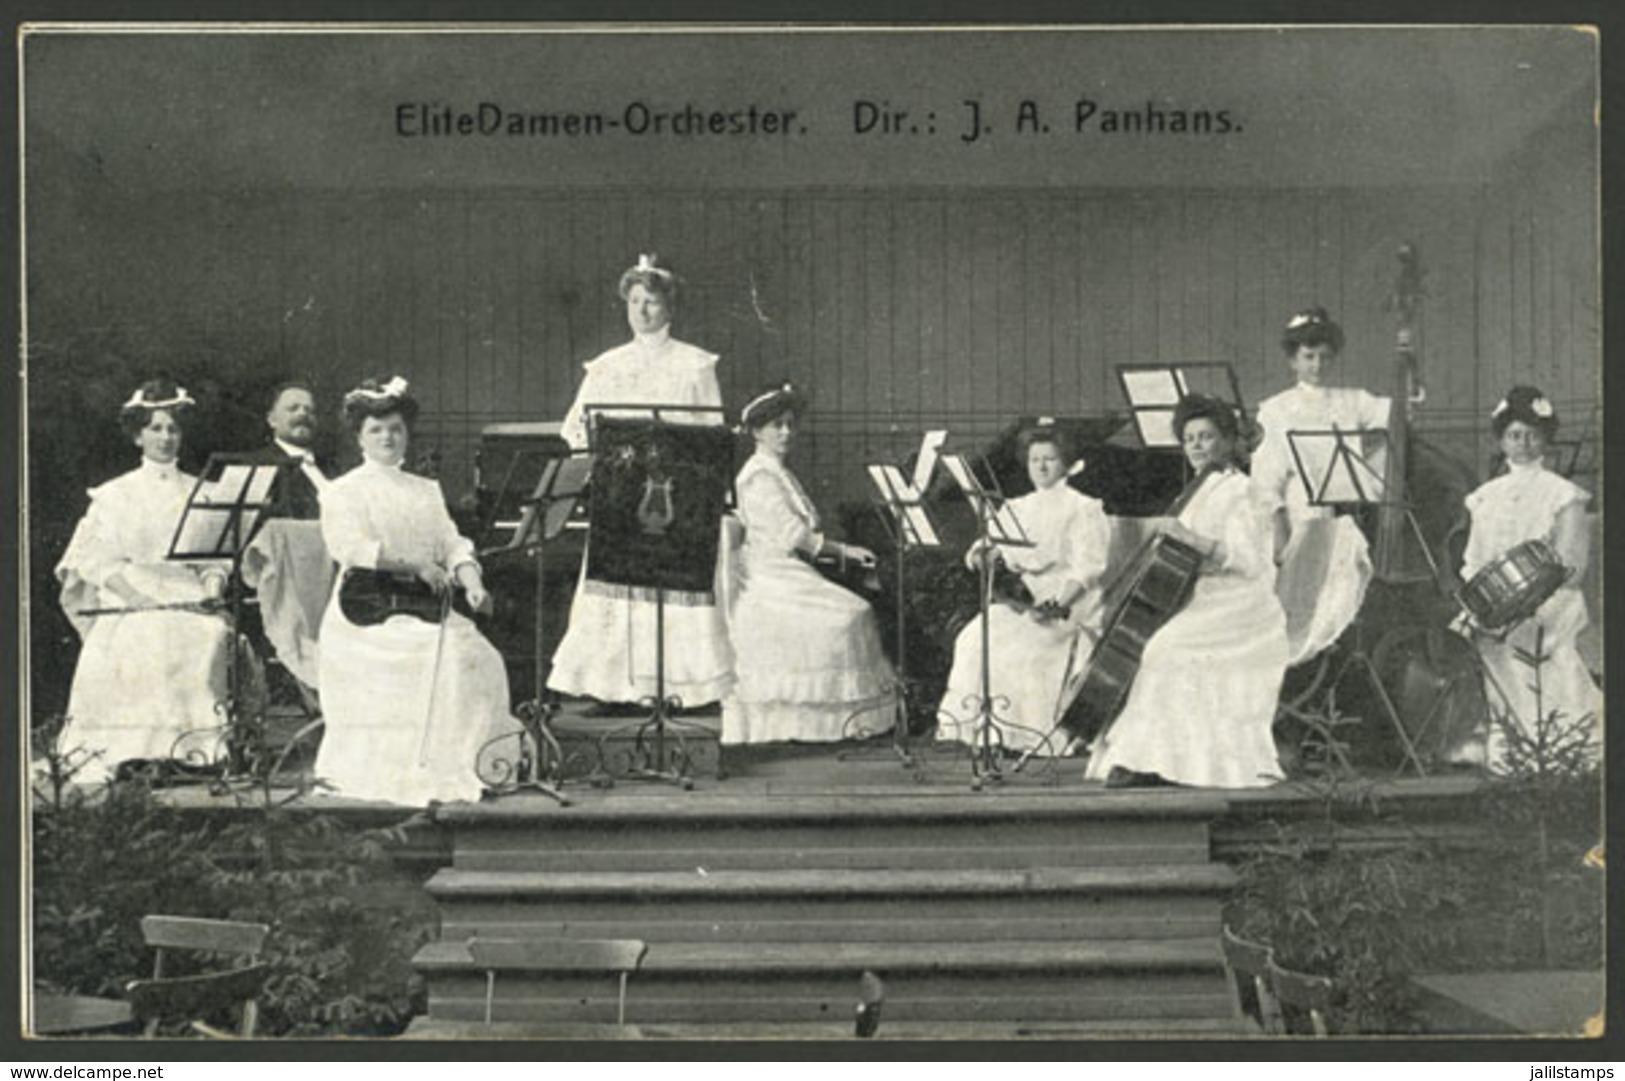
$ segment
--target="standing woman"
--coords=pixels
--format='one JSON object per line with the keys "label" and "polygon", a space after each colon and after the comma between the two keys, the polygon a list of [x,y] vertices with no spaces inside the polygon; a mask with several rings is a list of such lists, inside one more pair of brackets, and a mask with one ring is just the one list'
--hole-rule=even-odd
{"label": "standing woman", "polygon": [[[1538,713],[1560,712],[1563,726],[1583,725],[1600,735],[1596,721],[1601,715],[1601,695],[1575,645],[1588,622],[1585,601],[1577,585],[1589,560],[1588,492],[1545,468],[1544,452],[1558,430],[1558,419],[1550,402],[1533,386],[1514,386],[1492,411],[1491,428],[1506,459],[1507,471],[1481,485],[1465,498],[1472,524],[1463,560],[1462,575],[1465,581],[1522,542],[1544,540],[1573,574],[1565,585],[1503,639],[1485,634],[1476,635],[1476,645],[1490,675],[1509,700],[1515,716],[1507,719],[1533,738]],[[1505,755],[1505,736],[1498,727],[1454,753],[1458,760],[1501,765]],[[1537,711],[1533,671],[1517,654],[1533,655],[1537,628],[1546,658],[1540,669],[1541,694]],[[1501,697],[1491,688],[1485,688],[1492,708],[1499,708]]]}
{"label": "standing woman", "polygon": [[[721,394],[716,375],[717,356],[671,337],[670,326],[677,294],[677,280],[670,270],[657,265],[653,255],[645,255],[620,278],[619,290],[634,339],[584,364],[586,376],[563,424],[563,436],[575,450],[588,447],[588,408],[597,405],[686,405],[721,407]],[[656,606],[652,591],[587,578],[584,571],[572,602],[568,628],[554,656],[547,686],[558,692],[612,702],[636,702],[656,694]],[[719,700],[731,684],[733,661],[726,628],[713,593],[665,592],[665,692],[691,707]],[[660,419],[699,424],[723,424],[722,414],[686,414],[663,412]]]}
{"label": "standing woman", "polygon": [[[90,504],[56,570],[63,608],[84,641],[72,683],[67,722],[57,742],[65,753],[78,748],[94,754],[77,774],[77,780],[93,782],[110,777],[119,762],[134,759],[164,759],[185,751],[176,744],[189,733],[201,748],[221,732],[219,708],[227,695],[228,622],[220,615],[171,606],[220,599],[227,573],[220,562],[189,563],[165,560],[196,478],[180,471],[176,463],[194,400],[171,381],[158,379],[145,382],[121,407],[118,423],[142,454],[139,467],[89,492]],[[93,617],[86,611],[113,610]]]}
{"label": "standing woman", "polygon": [[[1041,745],[1070,702],[1068,680],[1081,676],[1098,635],[1102,617],[1099,581],[1105,570],[1111,530],[1100,501],[1077,492],[1066,481],[1077,458],[1056,429],[1039,427],[1023,433],[1020,441],[1034,491],[1009,503],[1034,545],[1030,548],[994,548],[990,554],[973,545],[965,560],[974,570],[983,558],[997,558],[1019,574],[1034,603],[1024,612],[996,599],[988,609],[990,653],[990,696],[1002,700],[998,709],[1002,741],[1007,750],[1024,751]],[[957,635],[953,665],[939,712],[939,738],[975,739],[978,714],[971,703],[981,697],[982,627],[979,615]]]}
{"label": "standing woman", "polygon": [[481,786],[473,770],[482,743],[510,728],[508,680],[501,657],[464,614],[441,607],[428,618],[403,613],[354,623],[345,606],[346,593],[375,580],[387,593],[392,574],[418,580],[442,598],[451,589],[461,590],[470,609],[483,610],[489,602],[472,544],[456,532],[438,483],[402,471],[418,406],[399,376],[383,384],[370,379],[344,397],[343,417],[361,450],[364,462],[329,485],[320,502],[323,538],[341,570],[320,628],[320,681],[326,726],[314,771],[344,796],[410,805],[479,797]]}
{"label": "standing woman", "polygon": [[875,615],[865,601],[819,574],[807,561],[824,554],[848,563],[874,565],[874,555],[864,548],[831,540],[822,532],[816,509],[785,462],[805,407],[803,397],[788,384],[753,399],[742,412],[741,427],[754,441],[754,453],[737,475],[738,516],[745,529],[740,555],[741,580],[730,620],[737,661],[737,685],[724,702],[721,740],[730,744],[781,741],[836,741],[854,733],[873,734],[890,730],[892,671],[883,654]]}
{"label": "standing woman", "polygon": [[1275,594],[1271,540],[1275,501],[1234,465],[1240,425],[1231,406],[1215,399],[1194,395],[1180,402],[1172,420],[1189,462],[1198,475],[1197,487],[1166,533],[1203,553],[1203,563],[1189,603],[1149,639],[1125,707],[1094,747],[1086,774],[1112,787],[1165,782],[1227,788],[1266,786],[1281,776],[1271,730],[1287,660],[1285,617]]}
{"label": "standing woman", "polygon": [[[1373,572],[1368,543],[1352,516],[1334,517],[1333,508],[1311,505],[1286,433],[1293,431],[1383,431],[1388,425],[1391,399],[1374,395],[1363,389],[1328,385],[1327,379],[1344,346],[1344,330],[1318,305],[1292,315],[1280,341],[1296,385],[1259,403],[1257,418],[1264,436],[1251,461],[1252,476],[1265,492],[1284,507],[1275,538],[1282,575],[1279,592],[1289,607],[1290,664],[1309,658],[1334,643],[1358,612]],[[1310,476],[1319,479],[1330,462],[1324,458],[1304,461]],[[1324,445],[1300,447],[1300,452],[1310,456],[1324,452]],[[1377,478],[1383,475],[1384,463],[1380,458],[1371,463]]]}

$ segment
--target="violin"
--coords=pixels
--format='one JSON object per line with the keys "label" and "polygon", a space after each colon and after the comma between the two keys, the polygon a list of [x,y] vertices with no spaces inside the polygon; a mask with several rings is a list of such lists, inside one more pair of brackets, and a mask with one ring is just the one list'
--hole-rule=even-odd
{"label": "violin", "polygon": [[460,585],[449,587],[445,595],[438,594],[422,579],[409,573],[352,568],[344,573],[339,592],[340,611],[351,624],[364,627],[375,626],[394,616],[403,615],[438,624],[443,622],[448,611],[454,610],[472,620],[483,616],[470,606]]}

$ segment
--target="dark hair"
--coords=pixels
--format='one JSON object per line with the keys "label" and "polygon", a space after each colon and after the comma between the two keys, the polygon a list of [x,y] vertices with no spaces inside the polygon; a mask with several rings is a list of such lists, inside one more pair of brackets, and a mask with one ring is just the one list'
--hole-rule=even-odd
{"label": "dark hair", "polygon": [[1512,422],[1521,422],[1539,430],[1548,443],[1556,437],[1559,424],[1558,418],[1550,402],[1538,388],[1526,385],[1519,385],[1513,387],[1491,413],[1491,426],[1495,439],[1500,440]]}
{"label": "dark hair", "polygon": [[1017,435],[1017,450],[1023,463],[1027,460],[1032,446],[1046,443],[1054,446],[1065,464],[1069,466],[1076,462],[1079,457],[1074,441],[1063,430],[1053,425],[1041,424],[1025,428]]}
{"label": "dark hair", "polygon": [[617,288],[618,295],[623,301],[627,299],[633,286],[642,285],[647,291],[660,294],[669,309],[675,307],[678,289],[678,280],[673,271],[657,264],[657,256],[650,254],[646,256],[640,255],[638,264],[627,270],[620,277]]}
{"label": "dark hair", "polygon": [[1330,318],[1324,307],[1314,306],[1293,314],[1281,338],[1281,347],[1288,357],[1294,356],[1301,347],[1329,346],[1334,353],[1341,354],[1345,340],[1342,328]]}
{"label": "dark hair", "polygon": [[343,421],[352,434],[358,434],[366,419],[399,414],[410,432],[418,416],[419,408],[417,401],[407,392],[392,394],[383,392],[388,380],[366,379],[354,390],[346,394],[342,407]]}
{"label": "dark hair", "polygon": [[1182,442],[1186,428],[1190,422],[1200,419],[1209,419],[1221,433],[1239,447],[1240,431],[1240,421],[1234,407],[1218,398],[1197,394],[1193,394],[1181,399],[1173,413],[1172,423],[1175,434]]}
{"label": "dark hair", "polygon": [[289,390],[301,390],[315,399],[315,391],[309,383],[302,380],[295,379],[277,383],[269,392],[265,401],[267,415],[275,409],[282,395]]}
{"label": "dark hair", "polygon": [[[121,430],[133,441],[149,423],[156,412],[167,411],[184,436],[194,403],[172,379],[159,377],[147,380],[121,407],[118,418]],[[169,404],[147,405],[148,402]],[[186,399],[176,402],[177,397]]]}
{"label": "dark hair", "polygon": [[752,399],[741,412],[740,429],[746,432],[754,433],[787,413],[799,417],[805,413],[807,405],[805,397],[789,383],[785,383]]}

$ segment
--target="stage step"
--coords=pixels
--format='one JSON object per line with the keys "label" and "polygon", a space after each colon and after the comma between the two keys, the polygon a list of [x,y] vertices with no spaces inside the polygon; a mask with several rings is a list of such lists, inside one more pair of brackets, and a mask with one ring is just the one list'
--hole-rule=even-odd
{"label": "stage step", "polygon": [[[424,1016],[414,1020],[403,1035],[404,1039],[439,1040],[466,1039],[595,1042],[607,1040],[820,1041],[855,1040],[852,1020],[797,1022],[720,1022],[708,1024],[653,1023],[621,1026],[610,1023],[573,1023],[445,1021]],[[1111,1019],[1062,1023],[990,1022],[915,1022],[884,1019],[872,1039],[917,1041],[1008,1040],[1087,1040],[1149,1038],[1220,1039],[1259,1035],[1228,1016],[1209,1018]]]}
{"label": "stage step", "polygon": [[[1228,1011],[1228,997],[1215,938],[1085,943],[957,942],[899,943],[653,943],[628,988],[627,1019],[634,1024],[744,1022],[791,1023],[850,1017],[858,998],[858,978],[865,970],[881,973],[887,985],[886,1016],[895,1021],[966,1021],[1058,1024],[1129,1019],[1217,1019]],[[617,987],[614,977],[548,976],[504,973],[496,979],[493,1020],[586,1023],[614,1020]],[[413,963],[431,979],[431,1016],[443,1020],[480,1020],[484,1017],[486,980],[462,946],[443,941],[424,947]]]}
{"label": "stage step", "polygon": [[[761,762],[752,775],[686,793],[655,785],[619,784],[606,792],[576,788],[569,808],[531,794],[437,808],[434,819],[453,835],[454,861],[425,885],[441,912],[441,935],[414,959],[429,986],[430,1022],[478,1031],[486,1009],[487,977],[468,957],[469,940],[636,939],[649,944],[642,966],[628,981],[627,1018],[644,1038],[841,1038],[850,1032],[862,972],[875,971],[886,981],[883,1029],[893,1038],[946,1038],[953,1032],[983,1031],[1000,1038],[1229,1031],[1231,1007],[1218,948],[1221,906],[1237,880],[1232,869],[1211,861],[1210,824],[1228,811],[1223,794],[1180,789],[1105,791],[1096,786],[1014,786],[978,793],[881,762],[855,778],[827,757]],[[616,1020],[618,976],[500,972],[491,1008],[496,1025],[570,1038]]]}

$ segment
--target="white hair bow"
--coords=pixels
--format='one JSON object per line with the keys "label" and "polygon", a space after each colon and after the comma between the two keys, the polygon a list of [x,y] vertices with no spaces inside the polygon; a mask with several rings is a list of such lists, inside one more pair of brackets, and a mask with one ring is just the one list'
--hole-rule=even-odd
{"label": "white hair bow", "polygon": [[409,382],[398,375],[393,377],[379,389],[375,390],[368,388],[357,388],[349,392],[344,396],[346,401],[362,398],[378,400],[388,398],[400,398],[405,396],[409,389]]}
{"label": "white hair bow", "polygon": [[148,399],[143,396],[143,390],[138,388],[121,408],[127,409],[140,407],[152,409],[169,408],[180,405],[196,405],[195,401],[191,398],[185,388],[177,386],[175,395],[169,398],[160,400]]}

